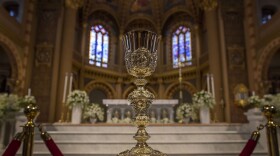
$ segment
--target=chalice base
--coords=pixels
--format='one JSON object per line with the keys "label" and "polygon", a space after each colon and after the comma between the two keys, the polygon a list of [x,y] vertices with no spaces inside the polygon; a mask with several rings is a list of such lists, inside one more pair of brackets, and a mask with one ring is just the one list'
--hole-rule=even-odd
{"label": "chalice base", "polygon": [[127,150],[118,154],[117,156],[167,156],[167,155],[159,151],[155,150],[148,146],[135,146],[137,147],[133,147],[131,150]]}

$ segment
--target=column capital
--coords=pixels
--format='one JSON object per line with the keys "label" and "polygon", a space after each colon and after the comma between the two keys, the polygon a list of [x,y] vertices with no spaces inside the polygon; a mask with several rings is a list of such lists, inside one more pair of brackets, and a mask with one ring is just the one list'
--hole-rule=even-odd
{"label": "column capital", "polygon": [[218,5],[218,4],[217,0],[200,0],[200,3],[199,4],[201,8],[202,9],[206,11],[210,11],[216,9]]}
{"label": "column capital", "polygon": [[65,0],[65,3],[66,7],[72,8],[73,9],[77,9],[82,6],[84,5],[84,0]]}

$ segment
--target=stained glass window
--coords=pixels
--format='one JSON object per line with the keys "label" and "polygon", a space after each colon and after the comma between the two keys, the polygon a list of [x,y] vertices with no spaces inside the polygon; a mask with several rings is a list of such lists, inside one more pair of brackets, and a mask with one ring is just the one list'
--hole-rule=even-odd
{"label": "stained glass window", "polygon": [[106,68],[108,67],[109,43],[109,35],[107,30],[101,25],[94,25],[96,26],[92,26],[90,32],[90,36],[89,55],[89,64],[95,65],[100,67],[104,67]]}
{"label": "stained glass window", "polygon": [[266,24],[268,21],[272,19],[272,17],[275,13],[276,12],[274,8],[272,7],[266,6],[268,7],[263,7],[262,10],[262,19],[261,20],[262,24]]}
{"label": "stained glass window", "polygon": [[191,63],[192,58],[191,47],[191,34],[190,29],[184,26],[179,26],[178,29],[173,32],[172,37],[172,52],[173,64],[173,68],[177,68],[179,64],[179,62],[183,62],[185,64],[190,65]]}

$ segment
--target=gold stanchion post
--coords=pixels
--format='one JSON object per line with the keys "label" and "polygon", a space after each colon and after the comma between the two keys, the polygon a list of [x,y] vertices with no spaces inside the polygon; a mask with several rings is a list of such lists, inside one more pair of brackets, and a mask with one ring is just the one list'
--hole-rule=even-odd
{"label": "gold stanchion post", "polygon": [[24,126],[23,129],[25,136],[24,140],[23,145],[22,155],[25,156],[32,156],[33,151],[34,129],[36,125],[34,124],[34,120],[37,116],[39,114],[39,110],[36,104],[30,104],[25,108],[24,113],[26,116],[28,121],[27,122]]}
{"label": "gold stanchion post", "polygon": [[267,136],[268,144],[269,156],[279,156],[278,142],[277,137],[277,125],[274,123],[273,118],[274,114],[276,114],[276,110],[275,106],[271,105],[265,105],[263,108],[263,112],[266,117],[268,121],[266,126]]}

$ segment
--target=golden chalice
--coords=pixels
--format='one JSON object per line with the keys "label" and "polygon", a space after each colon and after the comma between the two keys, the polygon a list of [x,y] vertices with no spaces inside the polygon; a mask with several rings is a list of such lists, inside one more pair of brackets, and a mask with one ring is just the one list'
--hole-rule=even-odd
{"label": "golden chalice", "polygon": [[145,129],[150,121],[148,114],[148,110],[155,96],[151,92],[144,88],[147,82],[144,77],[150,76],[155,70],[156,65],[157,61],[157,51],[158,45],[160,38],[156,33],[150,31],[142,30],[135,30],[131,31],[124,35],[122,39],[125,51],[125,58],[126,66],[128,73],[136,78],[134,82],[137,88],[128,95],[128,99],[135,112],[135,121],[134,121],[138,128],[138,130],[135,135],[134,138],[137,142],[136,146],[129,150],[120,153],[118,156],[167,156],[159,151],[152,149],[146,142],[150,137]]}

